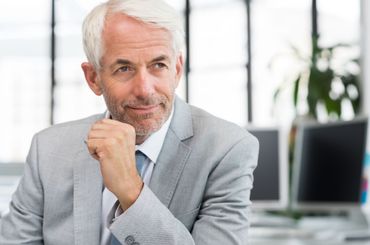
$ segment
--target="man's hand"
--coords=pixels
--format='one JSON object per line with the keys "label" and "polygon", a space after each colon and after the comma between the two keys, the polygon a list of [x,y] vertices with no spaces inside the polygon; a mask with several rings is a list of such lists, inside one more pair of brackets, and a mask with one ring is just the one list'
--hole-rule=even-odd
{"label": "man's hand", "polygon": [[87,145],[90,153],[94,158],[100,162],[100,167],[106,189],[107,188],[113,193],[114,193],[120,202],[122,208],[125,210],[131,206],[135,202],[139,195],[143,186],[142,180],[137,172],[135,158],[135,143],[136,137],[135,130],[131,125],[108,119],[104,119],[97,122],[92,126],[88,135]]}

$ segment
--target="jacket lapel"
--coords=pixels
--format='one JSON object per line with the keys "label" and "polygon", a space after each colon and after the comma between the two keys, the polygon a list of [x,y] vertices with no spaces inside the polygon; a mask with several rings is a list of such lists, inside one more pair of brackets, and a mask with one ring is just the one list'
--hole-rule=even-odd
{"label": "jacket lapel", "polygon": [[74,218],[75,244],[83,244],[100,245],[100,234],[102,194],[103,183],[101,174],[99,164],[96,160],[92,158],[88,152],[86,145],[76,156],[74,164],[74,188],[73,192],[74,196]]}
{"label": "jacket lapel", "polygon": [[[75,244],[83,244],[100,245],[100,230],[101,218],[103,181],[100,170],[99,163],[89,155],[87,148],[84,144],[82,149],[76,156],[74,163],[74,218]],[[180,99],[176,97],[174,115],[168,131],[159,157],[154,169],[149,186],[163,204],[168,207],[170,203],[176,187],[187,160],[192,149],[182,141],[193,136],[192,119],[190,109],[188,105]]]}
{"label": "jacket lapel", "polygon": [[166,207],[168,208],[180,177],[192,149],[187,145],[183,143],[183,140],[190,138],[193,134],[192,121],[190,107],[178,98],[176,98],[174,115],[165,139],[160,155],[154,169],[149,186],[151,189]]}

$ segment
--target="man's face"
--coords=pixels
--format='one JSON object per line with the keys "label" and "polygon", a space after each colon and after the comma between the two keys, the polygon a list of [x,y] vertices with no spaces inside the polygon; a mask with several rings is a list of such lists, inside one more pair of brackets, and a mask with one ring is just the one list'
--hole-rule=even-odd
{"label": "man's face", "polygon": [[150,134],[158,130],[168,118],[170,114],[174,98],[174,93],[181,76],[183,64],[182,56],[174,53],[171,36],[166,30],[153,27],[121,14],[107,16],[105,27],[102,35],[103,45],[101,64],[102,69],[97,72],[96,81],[97,86],[96,91],[92,88],[97,95],[103,94],[108,108],[113,118],[114,119],[131,125],[135,128],[137,136],[141,137],[145,140]]}

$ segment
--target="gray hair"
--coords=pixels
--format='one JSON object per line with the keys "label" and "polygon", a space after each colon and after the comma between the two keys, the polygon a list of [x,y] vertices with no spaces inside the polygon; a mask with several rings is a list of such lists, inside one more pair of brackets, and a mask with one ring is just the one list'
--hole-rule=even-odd
{"label": "gray hair", "polygon": [[175,53],[181,52],[184,47],[184,33],[182,21],[176,10],[163,1],[161,0],[110,0],[97,6],[87,15],[83,23],[82,29],[83,39],[83,45],[85,53],[89,62],[92,63],[97,70],[101,68],[100,60],[102,56],[103,50],[102,34],[107,14],[121,13],[139,20],[145,23],[149,23],[166,30],[171,34]]}

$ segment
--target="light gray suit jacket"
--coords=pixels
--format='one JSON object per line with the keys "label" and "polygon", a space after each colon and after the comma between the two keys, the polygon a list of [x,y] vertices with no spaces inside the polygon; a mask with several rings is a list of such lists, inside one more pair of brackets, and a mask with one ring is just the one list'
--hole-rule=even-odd
{"label": "light gray suit jacket", "polygon": [[[110,229],[122,244],[161,245],[189,244],[210,245],[246,244],[248,224],[247,216],[253,179],[252,174],[257,162],[258,142],[252,135],[234,124],[219,119],[176,98],[174,116],[156,165],[149,185],[144,187],[137,201],[112,224]],[[84,141],[92,124],[104,115],[98,115],[77,121],[56,125],[37,134],[33,139],[25,168],[25,172],[17,190],[13,196],[9,213],[3,219],[0,226],[0,244],[49,244],[53,245],[66,244],[99,245],[102,204],[102,194],[103,184],[98,162],[90,156]]]}

